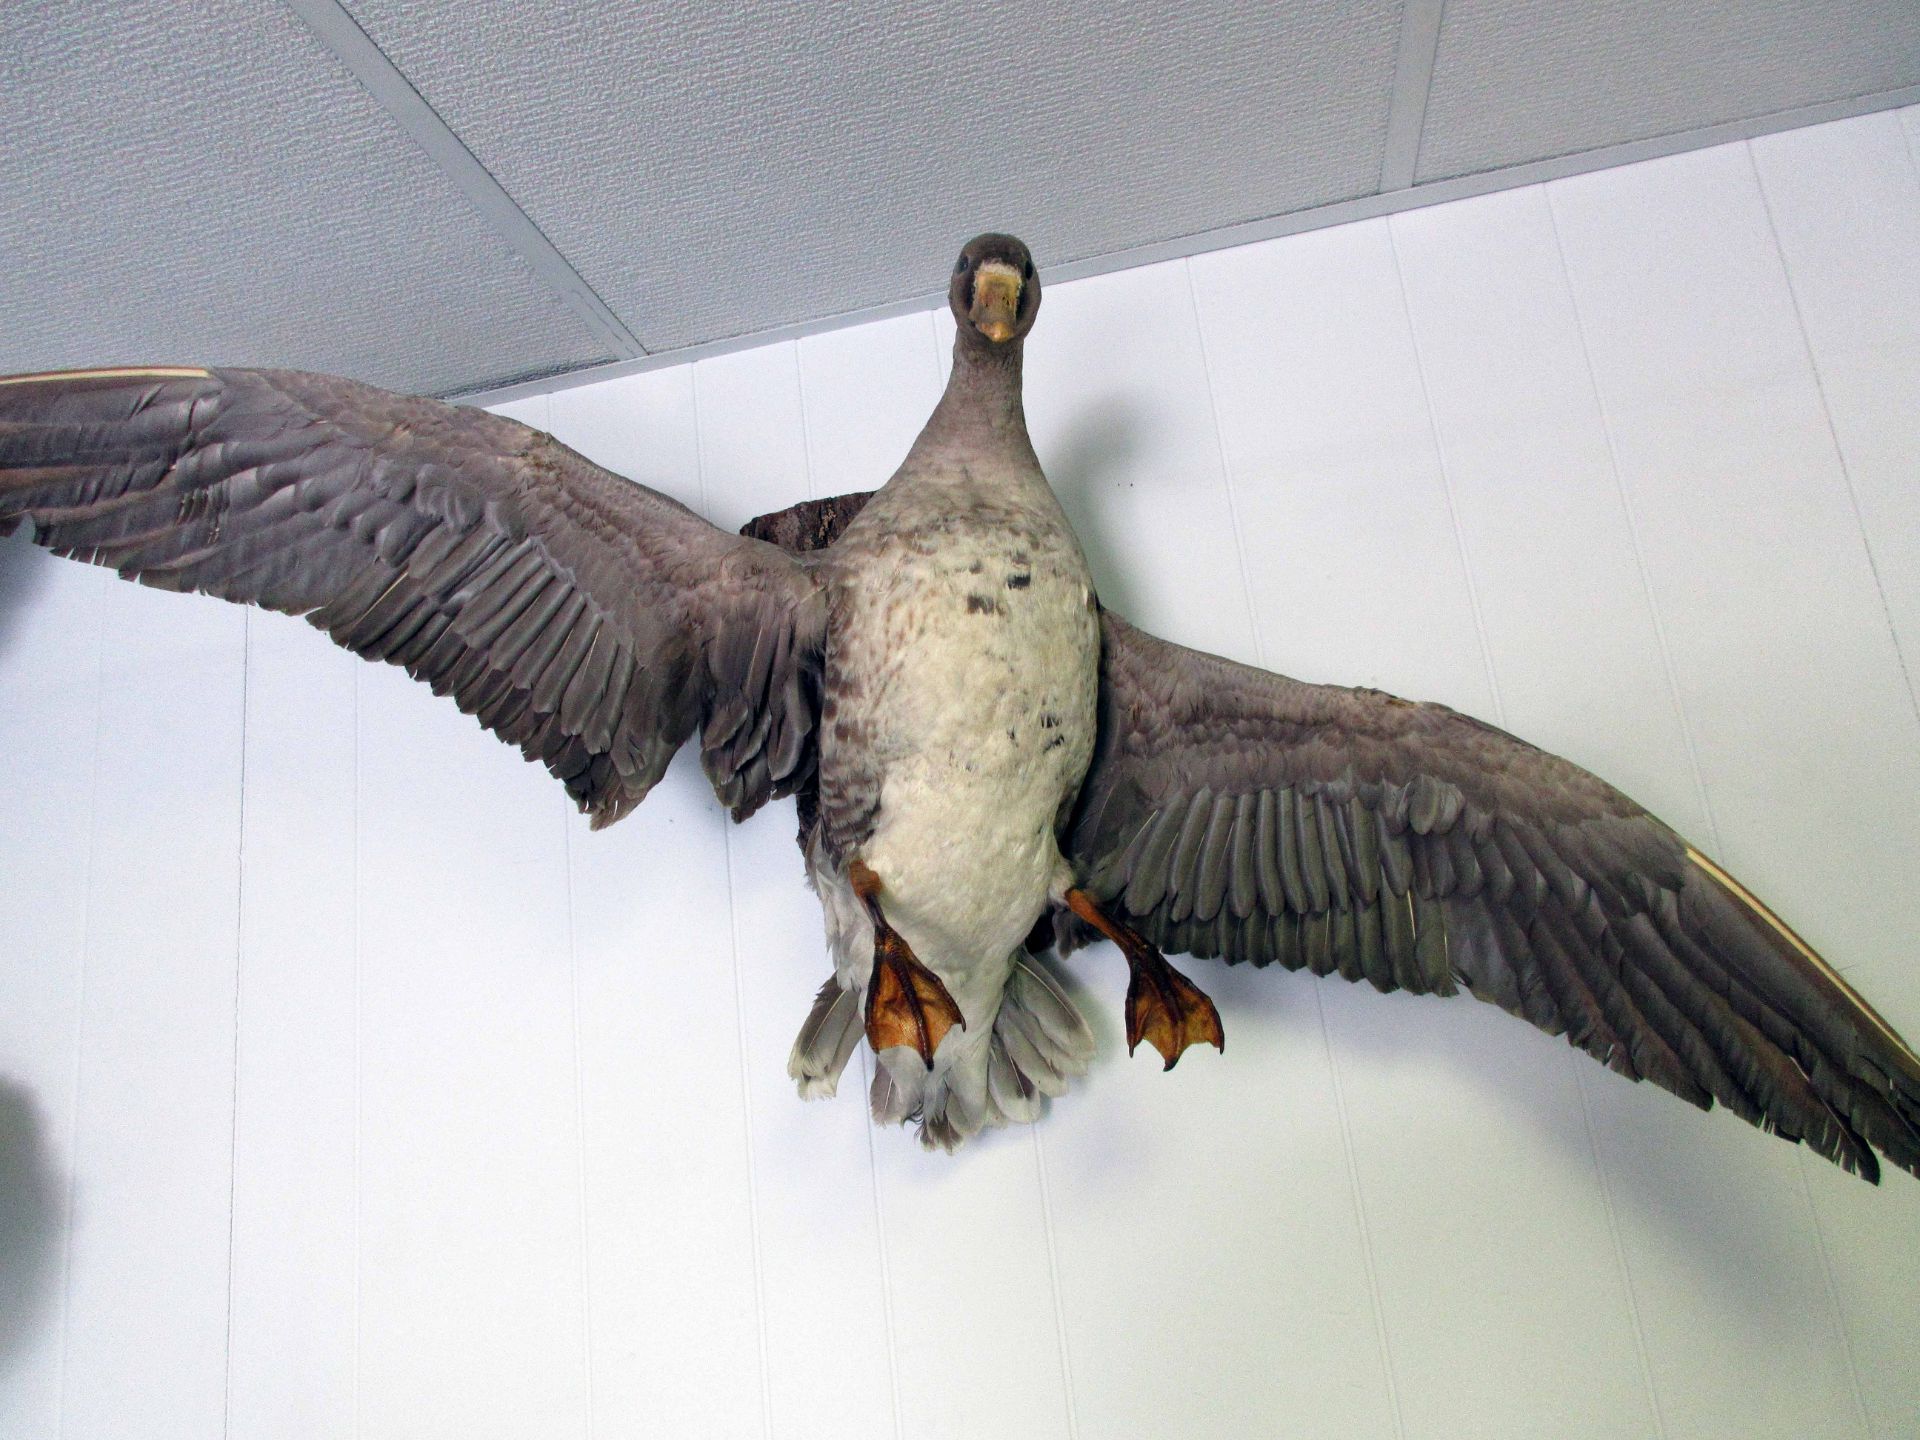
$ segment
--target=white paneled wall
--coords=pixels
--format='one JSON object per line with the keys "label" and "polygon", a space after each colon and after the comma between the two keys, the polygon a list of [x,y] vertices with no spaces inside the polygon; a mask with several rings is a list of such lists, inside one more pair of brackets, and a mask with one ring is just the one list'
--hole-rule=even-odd
{"label": "white paneled wall", "polygon": [[[1198,963],[1232,1040],[1170,1073],[1124,1056],[1117,1015],[1125,968],[1105,946],[1069,968],[1104,1045],[1095,1073],[1037,1128],[996,1133],[951,1159],[866,1124],[863,1072],[830,1104],[794,1100],[783,1060],[826,964],[784,807],[734,830],[684,762],[628,822],[593,836],[550,781],[398,672],[354,661],[296,622],[142,590],[13,544],[0,553],[0,1230],[0,1434],[38,1437],[917,1436],[1910,1436],[1920,1431],[1920,1182],[1894,1171],[1878,1192],[1735,1120],[1629,1084],[1495,1010]],[[1446,700],[1574,757],[1650,804],[1769,898],[1909,1035],[1920,1030],[1920,112],[1875,116],[1053,288],[1029,351],[1033,434],[1112,604],[1164,635],[1286,671]],[[730,526],[799,497],[873,486],[896,464],[944,381],[945,315],[890,321],[521,402],[511,412]]]}

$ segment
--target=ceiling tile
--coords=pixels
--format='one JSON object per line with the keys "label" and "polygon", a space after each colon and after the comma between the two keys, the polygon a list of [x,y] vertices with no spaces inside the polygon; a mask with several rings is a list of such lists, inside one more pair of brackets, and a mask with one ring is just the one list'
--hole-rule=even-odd
{"label": "ceiling tile", "polygon": [[1446,0],[1415,178],[1427,181],[1662,135],[1920,83],[1920,5],[1913,0],[1594,0],[1545,6],[1534,0]]}
{"label": "ceiling tile", "polygon": [[1311,4],[976,0],[968,5],[744,3],[721,7],[595,0],[538,9],[513,0],[348,0],[348,8],[496,178],[650,349],[671,348],[935,292],[962,240],[987,227],[1020,232],[1045,264],[1077,259],[1370,192],[1377,184],[1398,36],[1400,5],[1331,0]]}
{"label": "ceiling tile", "polygon": [[112,5],[72,2],[7,8],[0,64],[0,246],[0,371],[132,363],[270,364],[337,372],[404,389],[441,393],[586,365],[608,357],[314,37],[281,6],[233,1],[179,5],[147,0]]}

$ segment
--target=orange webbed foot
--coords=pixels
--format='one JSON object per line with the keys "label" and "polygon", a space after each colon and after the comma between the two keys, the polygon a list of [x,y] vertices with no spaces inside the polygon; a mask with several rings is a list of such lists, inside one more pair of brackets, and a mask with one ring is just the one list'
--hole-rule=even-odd
{"label": "orange webbed foot", "polygon": [[1142,1039],[1154,1046],[1164,1059],[1163,1069],[1171,1070],[1187,1047],[1204,1042],[1224,1051],[1224,1030],[1216,1006],[1209,997],[1149,946],[1149,956],[1138,958],[1129,954],[1131,970],[1125,1008],[1129,1054],[1133,1053]]}
{"label": "orange webbed foot", "polygon": [[1125,1009],[1129,1054],[1145,1039],[1163,1056],[1165,1070],[1171,1070],[1189,1045],[1205,1043],[1224,1051],[1224,1029],[1215,1002],[1171,965],[1153,944],[1129,926],[1107,915],[1089,893],[1073,888],[1064,896],[1070,909],[1120,948],[1131,966]]}
{"label": "orange webbed foot", "polygon": [[905,940],[886,922],[879,905],[880,880],[870,868],[857,859],[849,867],[849,879],[868,911],[875,933],[874,965],[867,992],[865,1019],[867,1039],[876,1053],[889,1047],[904,1046],[914,1049],[930,1070],[935,1050],[951,1027],[965,1028],[965,1017],[940,978],[917,959]]}

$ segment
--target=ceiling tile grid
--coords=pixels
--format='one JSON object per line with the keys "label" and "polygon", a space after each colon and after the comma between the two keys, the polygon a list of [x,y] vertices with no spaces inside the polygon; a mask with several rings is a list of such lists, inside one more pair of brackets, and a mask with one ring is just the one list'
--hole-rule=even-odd
{"label": "ceiling tile grid", "polygon": [[959,241],[988,226],[1022,233],[1052,275],[1079,275],[1222,246],[1913,100],[1920,92],[1920,4],[1913,0],[1368,0],[1139,0],[977,0],[967,7],[887,0],[863,8],[762,0],[721,7],[613,0],[530,7],[521,0],[37,0],[11,0],[0,35],[0,370],[155,361],[288,365],[342,372],[405,390],[469,394],[616,362],[623,367],[930,301]]}
{"label": "ceiling tile grid", "polygon": [[188,6],[148,0],[112,5],[8,5],[0,32],[0,252],[0,372],[120,363],[270,364],[335,371],[402,388],[438,392],[574,369],[609,358],[326,50],[281,6],[220,0]]}
{"label": "ceiling tile grid", "polygon": [[1920,81],[1920,2],[1905,0],[1585,0],[1578,4],[1541,4],[1536,0],[1447,0],[1442,18],[1415,179],[1424,182],[1910,86]]}
{"label": "ceiling tile grid", "polygon": [[672,348],[932,293],[961,240],[986,227],[1018,230],[1047,265],[1366,193],[1376,187],[1399,35],[1400,5],[1336,0],[1281,6],[1243,1],[1116,6],[1096,0],[930,6],[911,0],[855,8],[761,0],[719,8],[595,0],[532,12],[515,0],[347,0],[347,9],[650,350]]}

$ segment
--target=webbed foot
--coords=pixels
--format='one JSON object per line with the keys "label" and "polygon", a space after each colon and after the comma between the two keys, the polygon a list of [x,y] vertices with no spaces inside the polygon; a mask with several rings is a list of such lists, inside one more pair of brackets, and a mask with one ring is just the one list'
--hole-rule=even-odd
{"label": "webbed foot", "polygon": [[903,937],[886,922],[879,903],[881,883],[876,873],[858,859],[849,866],[849,880],[867,910],[875,933],[874,965],[867,991],[865,1018],[867,1039],[876,1053],[891,1046],[913,1047],[930,1070],[935,1051],[949,1029],[956,1025],[965,1029],[965,1017],[940,978],[917,959]]}
{"label": "webbed foot", "polygon": [[1088,892],[1072,888],[1064,897],[1073,912],[1118,946],[1129,962],[1130,976],[1125,1005],[1127,1037],[1130,1055],[1144,1038],[1164,1057],[1164,1069],[1171,1070],[1187,1047],[1204,1042],[1224,1051],[1224,1030],[1217,1008],[1208,996],[1170,964],[1151,942],[1127,925],[1108,916]]}

